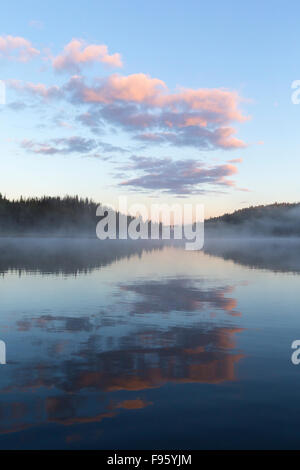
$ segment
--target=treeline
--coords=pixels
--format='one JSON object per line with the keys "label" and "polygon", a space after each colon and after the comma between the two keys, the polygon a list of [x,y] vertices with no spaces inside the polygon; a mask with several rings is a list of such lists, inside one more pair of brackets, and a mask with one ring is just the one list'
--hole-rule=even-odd
{"label": "treeline", "polygon": [[[102,205],[87,198],[79,198],[78,196],[52,197],[45,196],[40,198],[22,198],[14,200],[10,200],[0,194],[0,236],[4,237],[11,236],[33,236],[56,237],[83,237],[96,238],[96,229],[98,222],[108,214],[105,208],[102,204],[103,216],[96,216],[97,208]],[[135,218],[116,212],[116,232],[118,238],[120,222],[122,219],[123,225],[125,218],[128,226]],[[146,224],[149,235],[151,231],[151,223],[146,221]],[[162,225],[160,222],[158,229],[160,237],[162,232]]]}
{"label": "treeline", "polygon": [[[29,198],[22,198],[14,200],[10,200],[0,194],[0,236],[29,236],[33,235],[46,236],[80,237],[81,236],[96,237],[96,227],[101,218],[95,214],[99,204],[88,198],[81,198],[77,196]],[[277,203],[269,205],[253,206],[207,220],[205,224],[205,230],[206,236],[229,236],[233,237],[247,235],[253,236],[257,235],[274,236],[300,236],[300,203]],[[122,214],[116,213],[117,219],[117,232]],[[128,224],[134,219],[128,216],[127,222]],[[159,234],[161,235],[162,225],[159,223]],[[149,235],[151,228],[148,222]]]}
{"label": "treeline", "polygon": [[225,235],[237,235],[235,236],[249,235],[253,236],[257,235],[276,236],[300,236],[300,203],[276,203],[269,205],[254,206],[236,211],[230,214],[225,214],[219,217],[212,218],[206,221],[206,229],[210,235],[219,232]]}
{"label": "treeline", "polygon": [[83,236],[96,237],[96,226],[101,218],[96,216],[96,211],[99,204],[87,198],[84,199],[77,196],[54,197],[28,198],[22,198],[15,200],[10,200],[0,194],[0,236],[7,236],[13,235],[24,236],[34,235],[53,236]]}

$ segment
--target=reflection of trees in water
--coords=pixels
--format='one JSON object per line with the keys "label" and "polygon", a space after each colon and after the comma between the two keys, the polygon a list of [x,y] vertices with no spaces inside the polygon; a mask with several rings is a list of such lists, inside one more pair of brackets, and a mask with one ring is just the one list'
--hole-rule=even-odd
{"label": "reflection of trees in water", "polygon": [[22,272],[27,272],[75,274],[83,273],[110,264],[123,258],[129,258],[135,255],[140,255],[145,251],[150,251],[154,249],[162,249],[163,245],[163,241],[129,241],[109,240],[105,241],[82,239],[41,239],[12,238],[10,239],[0,239],[0,272],[4,273],[10,270],[16,270]]}
{"label": "reflection of trees in water", "polygon": [[252,268],[265,269],[277,272],[289,272],[300,273],[300,240],[292,239],[253,239],[213,240],[206,239],[204,250],[207,254],[218,256],[226,260],[231,260],[238,264],[244,265]]}
{"label": "reflection of trees in water", "polygon": [[[198,313],[204,310],[232,314],[232,307],[236,305],[233,286],[217,286],[211,289],[191,279],[171,279],[164,281],[163,290],[160,283],[155,282],[120,285],[120,292],[126,290],[135,293],[137,301],[130,305],[126,317],[128,328],[120,331],[118,319],[108,310],[98,315],[71,317],[44,315],[17,320],[16,329],[31,338],[40,338],[42,333],[47,334],[48,352],[41,355],[38,344],[31,342],[37,361],[11,365],[9,383],[0,390],[3,397],[15,396],[13,402],[5,401],[5,406],[0,406],[1,422],[0,432],[6,433],[50,423],[68,425],[96,423],[128,410],[142,409],[152,405],[151,399],[148,395],[151,389],[159,388],[167,384],[219,384],[235,380],[235,367],[243,355],[235,350],[235,335],[243,330],[233,325],[218,326],[215,321],[201,321]],[[163,314],[176,310],[189,318],[182,326],[167,323],[163,327],[152,323],[159,313],[159,304]],[[133,313],[136,305],[138,315],[148,314],[148,324],[136,323]],[[168,308],[170,292],[180,292],[173,299]],[[188,302],[182,303],[181,296],[189,296]]]}

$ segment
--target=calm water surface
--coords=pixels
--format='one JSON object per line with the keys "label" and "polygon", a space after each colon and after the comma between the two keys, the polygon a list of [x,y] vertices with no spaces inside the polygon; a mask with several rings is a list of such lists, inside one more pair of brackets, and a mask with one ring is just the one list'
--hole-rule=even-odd
{"label": "calm water surface", "polygon": [[164,449],[300,448],[300,367],[291,363],[291,342],[300,338],[300,244],[292,241],[231,242],[224,245],[209,243],[203,252],[188,252],[179,247],[119,243],[115,242],[99,246],[102,242],[29,240],[18,241],[2,240],[0,246],[0,337],[7,345],[7,364],[0,367],[0,447],[26,449],[64,448],[77,449]]}

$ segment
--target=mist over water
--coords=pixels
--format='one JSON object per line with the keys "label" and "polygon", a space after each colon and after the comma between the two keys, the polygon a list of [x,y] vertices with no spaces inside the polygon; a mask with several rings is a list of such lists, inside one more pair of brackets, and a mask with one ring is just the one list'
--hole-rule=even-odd
{"label": "mist over water", "polygon": [[261,237],[274,238],[278,237],[285,238],[300,238],[300,204],[275,204],[267,206],[263,206],[251,207],[237,211],[232,214],[226,214],[220,217],[208,220],[205,225],[206,235],[207,239],[213,238],[222,239],[227,238],[231,239],[242,238],[263,238]]}
{"label": "mist over water", "polygon": [[134,255],[141,255],[144,251],[153,250],[160,250],[165,244],[161,241],[141,241],[143,240],[132,241],[112,240],[100,241],[96,239],[80,238],[37,238],[33,237],[23,238],[14,237],[16,238],[0,238],[0,273],[4,273],[8,271],[31,272],[37,271],[42,274],[78,274],[91,271],[113,263],[124,258],[129,258]]}
{"label": "mist over water", "polygon": [[300,239],[291,237],[287,238],[274,238],[263,237],[257,238],[243,237],[237,238],[224,238],[220,239],[212,238],[205,238],[204,249],[205,253],[221,257],[225,260],[231,260],[237,263],[252,268],[263,269],[275,271],[300,273]]}

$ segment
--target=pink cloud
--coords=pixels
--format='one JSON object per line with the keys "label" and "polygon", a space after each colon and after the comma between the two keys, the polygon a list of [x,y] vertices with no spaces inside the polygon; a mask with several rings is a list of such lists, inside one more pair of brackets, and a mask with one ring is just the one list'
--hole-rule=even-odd
{"label": "pink cloud", "polygon": [[63,92],[60,87],[55,85],[48,87],[44,84],[40,83],[35,84],[30,82],[24,83],[18,80],[7,80],[7,85],[17,91],[22,92],[28,93],[38,97],[46,99],[53,98],[57,99],[63,97]]}
{"label": "pink cloud", "polygon": [[31,42],[24,38],[16,36],[7,35],[5,36],[0,36],[0,57],[4,57],[10,60],[14,60],[22,62],[26,62],[38,55],[40,52],[32,46]]}
{"label": "pink cloud", "polygon": [[241,98],[236,92],[222,89],[180,89],[176,92],[171,92],[163,80],[141,73],[125,76],[114,74],[100,79],[96,79],[92,85],[87,84],[81,76],[75,75],[60,87],[29,84],[14,86],[39,97],[46,98],[63,98],[77,106],[91,105],[84,125],[90,126],[93,132],[97,132],[97,123],[105,122],[128,131],[136,133],[133,138],[154,144],[164,143],[170,145],[195,147],[203,150],[207,149],[220,148],[227,150],[242,148],[247,145],[235,136],[236,130],[231,124],[235,122],[242,122],[248,119],[239,108]]}
{"label": "pink cloud", "polygon": [[115,74],[102,81],[98,86],[92,87],[82,86],[82,99],[88,103],[112,103],[116,101],[120,101],[140,103],[144,103],[150,105],[154,105],[155,102],[160,95],[162,89],[166,89],[165,83],[161,80],[149,77],[149,76],[142,73],[126,76],[122,76]]}
{"label": "pink cloud", "polygon": [[233,164],[226,164],[211,166],[207,166],[202,162],[198,162],[192,159],[177,160],[173,160],[169,158],[137,157],[132,155],[130,164],[120,168],[123,172],[136,173],[138,174],[120,183],[121,185],[130,187],[134,190],[141,189],[145,191],[161,191],[179,195],[196,194],[203,194],[210,190],[209,187],[213,187],[213,191],[219,191],[226,188],[235,188],[235,182],[227,178],[238,173],[238,169]]}
{"label": "pink cloud", "polygon": [[[115,74],[103,80],[98,80],[99,84],[89,87],[82,83],[81,94],[83,101],[90,103],[113,103],[116,101],[121,101],[145,104],[153,108],[169,108],[175,113],[183,113],[187,111],[181,123],[181,126],[188,126],[199,125],[205,127],[210,121],[221,123],[233,121],[243,122],[249,118],[242,115],[238,107],[241,100],[237,92],[218,89],[183,89],[176,93],[170,93],[164,81],[154,78],[142,73],[125,76]],[[188,112],[194,112],[191,116]]]}
{"label": "pink cloud", "polygon": [[[176,93],[170,94],[160,99],[162,105],[169,105],[176,109],[186,108],[195,111],[200,111],[207,114],[208,119],[204,124],[205,126],[210,117],[218,122],[238,121],[241,122],[245,121],[248,117],[243,116],[238,107],[240,100],[239,96],[236,92],[220,89],[183,89]],[[187,125],[193,125],[188,122]]]}
{"label": "pink cloud", "polygon": [[231,127],[228,127],[224,128],[220,128],[216,130],[217,142],[218,146],[219,146],[225,149],[241,148],[246,146],[246,145],[243,141],[232,136],[232,135],[236,133],[235,129]]}
{"label": "pink cloud", "polygon": [[105,45],[95,45],[97,44],[86,45],[85,41],[78,39],[72,39],[64,48],[63,52],[59,55],[53,58],[52,65],[57,72],[79,72],[82,66],[87,64],[91,64],[95,62],[101,62],[112,67],[122,67],[122,61],[120,53],[115,53],[111,55],[108,52],[108,47]]}
{"label": "pink cloud", "polygon": [[98,146],[97,142],[93,139],[89,139],[76,136],[65,138],[59,138],[53,139],[49,142],[38,142],[26,139],[21,142],[21,147],[28,151],[38,154],[50,155],[57,154],[65,154],[76,153],[85,154],[96,149]]}
{"label": "pink cloud", "polygon": [[102,107],[103,116],[113,124],[119,125],[132,131],[147,130],[153,130],[157,132],[146,132],[143,137],[139,134],[136,136],[147,140],[144,136],[149,135],[151,141],[170,143],[180,145],[188,145],[197,146],[197,140],[202,148],[219,147],[225,149],[233,149],[247,146],[243,141],[235,137],[236,129],[228,125],[234,122],[243,122],[249,118],[243,115],[239,107],[241,99],[236,92],[220,89],[181,89],[177,92],[170,92],[166,84],[161,80],[141,73],[124,76],[115,74],[103,79],[97,79],[93,85],[87,85],[81,77],[74,77],[66,88],[72,95],[72,101],[78,103]]}

